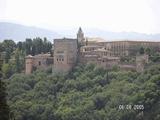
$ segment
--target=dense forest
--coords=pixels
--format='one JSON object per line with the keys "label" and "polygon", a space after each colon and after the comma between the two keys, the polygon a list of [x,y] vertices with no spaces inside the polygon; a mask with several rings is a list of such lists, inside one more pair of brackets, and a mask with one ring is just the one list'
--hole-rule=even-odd
{"label": "dense forest", "polygon": [[115,68],[109,71],[98,67],[92,64],[87,64],[86,66],[82,65],[78,65],[71,73],[67,74],[51,74],[51,70],[49,69],[46,71],[36,71],[30,75],[18,74],[14,74],[10,79],[6,80],[8,85],[7,89],[8,95],[8,102],[12,113],[14,113],[14,118],[17,120],[77,120],[159,120],[160,118],[160,65],[152,66],[148,68],[142,73],[133,72],[129,71],[121,71]]}
{"label": "dense forest", "polygon": [[2,74],[0,74],[0,120],[9,120],[9,116],[10,112],[9,107],[7,103],[6,96],[7,95],[6,92],[6,85],[4,81],[2,81]]}
{"label": "dense forest", "polygon": [[15,73],[19,73],[23,71],[25,67],[25,56],[29,55],[36,55],[42,53],[46,53],[51,52],[52,44],[51,42],[47,40],[47,38],[42,39],[38,37],[37,38],[31,39],[27,38],[24,42],[18,42],[16,43],[12,40],[5,40],[2,42],[0,42],[0,74],[1,72],[3,74],[3,78],[8,78]]}
{"label": "dense forest", "polygon": [[[116,66],[109,70],[104,69],[92,64],[83,65],[79,64],[68,74],[53,74],[51,68],[47,70],[36,70],[33,74],[27,75],[24,74],[24,68],[25,56],[30,54],[34,55],[42,53],[52,52],[52,44],[46,39],[36,38],[34,39],[26,39],[26,41],[16,43],[12,40],[5,40],[0,43],[0,113],[0,119],[7,120],[8,118],[18,120],[91,120],[160,120],[160,63],[159,65],[160,57],[160,53],[148,48],[141,48],[138,50],[140,54],[148,54],[150,62],[146,67],[144,73],[138,73],[134,71],[122,71]],[[121,60],[127,62],[133,62],[129,57],[122,57]]]}
{"label": "dense forest", "polygon": [[5,40],[2,42],[0,42],[0,120],[8,120],[9,118],[13,118],[12,112],[10,112],[9,107],[7,104],[6,97],[7,96],[6,91],[6,81],[3,81],[3,79],[7,79],[16,73],[23,73],[25,65],[25,56],[31,54],[31,55],[35,55],[40,53],[44,53],[51,52],[52,44],[46,38],[42,39],[37,37],[38,38],[30,39],[26,39],[26,41],[22,42],[18,42],[16,43],[12,40]]}

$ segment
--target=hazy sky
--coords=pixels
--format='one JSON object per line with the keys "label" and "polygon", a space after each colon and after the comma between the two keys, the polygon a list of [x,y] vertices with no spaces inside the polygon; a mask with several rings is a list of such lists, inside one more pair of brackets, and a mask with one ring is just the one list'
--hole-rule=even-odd
{"label": "hazy sky", "polygon": [[80,26],[87,28],[96,28],[104,30],[117,31],[131,31],[145,33],[160,33],[160,0],[0,0],[0,21],[11,21],[19,23],[28,25],[45,27],[54,28],[74,28]]}

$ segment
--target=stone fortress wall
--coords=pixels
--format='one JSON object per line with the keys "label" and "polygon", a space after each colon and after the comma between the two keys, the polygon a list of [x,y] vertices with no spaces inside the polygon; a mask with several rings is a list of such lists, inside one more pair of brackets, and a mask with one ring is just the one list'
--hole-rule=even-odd
{"label": "stone fortress wall", "polygon": [[[78,62],[82,63],[83,64],[89,63],[91,62],[107,69],[109,69],[116,65],[125,70],[136,70],[139,72],[143,71],[143,70],[145,63],[148,63],[148,56],[146,55],[137,56],[137,54],[136,54],[140,47],[149,48],[153,48],[159,50],[160,50],[160,42],[142,41],[106,41],[100,38],[85,38],[83,32],[81,28],[79,28],[76,39],[68,38],[58,39],[54,39],[53,50],[53,55],[49,54],[41,54],[33,56],[30,55],[26,56],[26,74],[30,74],[35,69],[33,68],[41,69],[45,69],[49,67],[50,66],[52,66],[54,72],[67,72],[71,70],[76,64]],[[136,59],[134,64],[121,64],[120,61],[120,57],[122,57],[123,56],[136,56]]]}
{"label": "stone fortress wall", "polygon": [[53,59],[53,57],[51,57],[51,54],[40,54],[38,55],[32,56],[30,55],[26,56],[25,61],[25,67],[26,65],[25,69],[25,73],[28,74],[32,73],[34,70],[39,69],[46,69],[51,65],[52,66],[54,62]]}
{"label": "stone fortress wall", "polygon": [[77,43],[77,39],[71,39],[66,38],[62,39],[55,39],[54,42],[54,62],[53,66],[56,71],[59,72],[57,71],[62,72],[66,72],[72,69],[76,63],[77,61],[77,50],[78,52]]}

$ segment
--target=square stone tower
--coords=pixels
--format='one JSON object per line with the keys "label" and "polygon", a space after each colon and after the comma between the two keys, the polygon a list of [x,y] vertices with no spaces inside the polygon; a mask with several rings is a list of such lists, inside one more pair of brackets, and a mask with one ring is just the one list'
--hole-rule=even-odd
{"label": "square stone tower", "polygon": [[77,61],[77,54],[78,50],[77,43],[77,39],[64,38],[62,39],[55,39],[54,42],[54,60],[53,71],[58,72],[67,72],[71,70],[73,68]]}
{"label": "square stone tower", "polygon": [[33,70],[33,56],[29,55],[27,57],[26,55],[25,62],[25,67],[26,65],[25,72],[27,74],[31,74]]}
{"label": "square stone tower", "polygon": [[84,34],[80,26],[77,34],[77,39],[78,43],[80,46],[78,47],[83,46],[85,45],[85,39]]}

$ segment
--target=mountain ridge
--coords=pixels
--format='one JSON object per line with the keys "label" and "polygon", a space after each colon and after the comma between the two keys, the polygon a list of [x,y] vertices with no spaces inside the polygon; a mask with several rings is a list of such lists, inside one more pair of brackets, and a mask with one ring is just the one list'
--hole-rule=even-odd
{"label": "mountain ridge", "polygon": [[19,24],[14,23],[0,22],[0,41],[4,40],[5,39],[12,39],[16,41],[23,41],[27,38],[44,37],[48,37],[46,38],[50,40],[50,41],[57,37],[61,36],[57,33],[56,32],[45,29],[32,26],[27,26]]}
{"label": "mountain ridge", "polygon": [[[28,26],[15,23],[5,22],[0,22],[0,41],[4,40],[5,39],[12,39],[16,41],[23,41],[27,38],[29,38],[42,37],[40,38],[46,37],[51,41],[56,38],[59,37],[76,37],[75,29],[70,29],[66,30],[60,29],[57,34],[56,30],[49,30],[44,28],[32,26]],[[87,29],[83,28],[85,36],[90,37],[100,37],[106,40],[112,40],[110,41],[121,40],[147,40],[156,41],[160,41],[160,34],[150,34],[134,32],[124,32],[126,31],[120,32],[114,32],[103,30],[92,28]]]}

